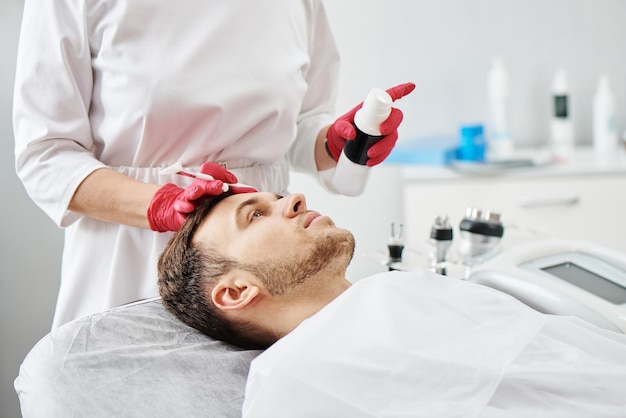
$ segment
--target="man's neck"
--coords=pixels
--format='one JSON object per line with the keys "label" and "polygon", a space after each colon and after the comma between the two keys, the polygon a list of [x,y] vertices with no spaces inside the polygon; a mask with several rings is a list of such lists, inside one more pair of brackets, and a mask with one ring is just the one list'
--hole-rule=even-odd
{"label": "man's neck", "polygon": [[314,315],[348,289],[352,284],[344,278],[331,281],[324,280],[317,286],[313,286],[305,292],[294,292],[294,296],[289,296],[285,298],[280,298],[275,301],[273,312],[267,319],[267,325],[278,338],[281,338],[296,328],[300,323]]}

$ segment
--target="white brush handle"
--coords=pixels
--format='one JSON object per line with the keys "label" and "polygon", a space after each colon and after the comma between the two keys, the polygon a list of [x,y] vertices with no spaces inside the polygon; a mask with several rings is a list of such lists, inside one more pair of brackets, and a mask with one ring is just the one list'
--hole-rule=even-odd
{"label": "white brush handle", "polygon": [[199,172],[185,172],[198,179],[200,179],[210,181],[215,180],[215,178],[213,176]]}

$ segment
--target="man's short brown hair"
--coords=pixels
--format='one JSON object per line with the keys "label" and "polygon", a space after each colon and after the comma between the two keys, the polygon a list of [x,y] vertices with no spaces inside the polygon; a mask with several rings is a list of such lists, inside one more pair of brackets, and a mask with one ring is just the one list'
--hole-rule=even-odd
{"label": "man's short brown hair", "polygon": [[265,349],[276,340],[255,326],[226,319],[213,302],[210,296],[213,288],[221,276],[236,268],[242,268],[239,263],[221,255],[218,250],[193,242],[194,235],[201,223],[214,207],[229,194],[224,194],[217,197],[206,197],[197,202],[195,211],[189,215],[185,223],[169,242],[158,261],[158,280],[159,290],[164,306],[182,321],[211,337],[246,349]]}

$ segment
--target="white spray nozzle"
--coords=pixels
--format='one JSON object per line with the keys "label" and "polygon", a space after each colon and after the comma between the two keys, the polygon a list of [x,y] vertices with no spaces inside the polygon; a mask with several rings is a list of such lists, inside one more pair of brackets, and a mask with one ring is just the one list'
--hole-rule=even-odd
{"label": "white spray nozzle", "polygon": [[376,136],[380,135],[379,128],[380,124],[388,118],[391,112],[391,108],[393,101],[391,97],[386,91],[379,88],[373,88],[365,99],[361,108],[355,115],[354,121],[357,127],[362,131],[370,135]]}

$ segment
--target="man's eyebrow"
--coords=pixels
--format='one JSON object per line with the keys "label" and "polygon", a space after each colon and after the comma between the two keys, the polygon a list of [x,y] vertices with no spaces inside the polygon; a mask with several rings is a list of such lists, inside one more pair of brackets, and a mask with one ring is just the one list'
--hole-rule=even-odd
{"label": "man's eyebrow", "polygon": [[[243,211],[249,206],[253,206],[259,203],[260,199],[257,197],[253,197],[251,198],[246,200],[240,203],[237,207],[235,211],[235,219],[237,222],[240,221]],[[274,194],[275,199],[278,200],[282,198],[284,197],[278,194]]]}
{"label": "man's eyebrow", "polygon": [[246,207],[256,205],[259,201],[258,197],[253,197],[242,202],[238,205],[235,211],[235,215],[236,221],[240,221],[243,212]]}

